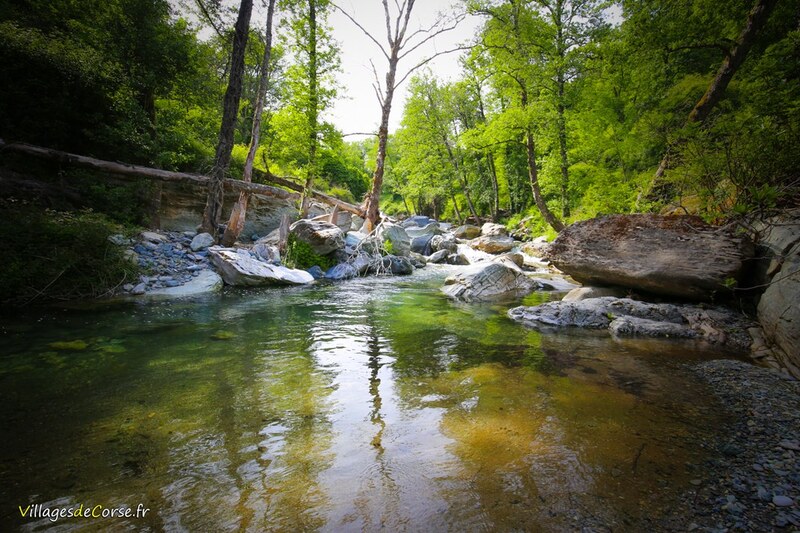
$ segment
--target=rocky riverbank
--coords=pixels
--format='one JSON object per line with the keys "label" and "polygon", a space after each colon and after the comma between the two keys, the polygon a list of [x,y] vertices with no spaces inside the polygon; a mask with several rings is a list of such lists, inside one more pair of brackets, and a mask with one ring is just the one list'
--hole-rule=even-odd
{"label": "rocky riverbank", "polygon": [[677,531],[699,531],[719,533],[730,531],[749,531],[756,532],[777,531],[800,532],[800,383],[774,370],[757,367],[741,361],[717,360],[696,365],[693,369],[732,416],[731,424],[723,430],[724,437],[716,445],[715,456],[701,465],[693,465],[697,474],[691,481],[692,488],[686,494],[669,529]]}

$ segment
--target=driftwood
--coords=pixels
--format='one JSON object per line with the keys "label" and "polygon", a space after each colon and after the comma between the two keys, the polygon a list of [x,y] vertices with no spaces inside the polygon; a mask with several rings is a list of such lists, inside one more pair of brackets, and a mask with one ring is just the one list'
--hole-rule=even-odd
{"label": "driftwood", "polygon": [[[107,161],[23,143],[7,143],[0,138],[0,151],[11,151],[113,174],[120,177],[141,178],[170,182],[184,183],[195,186],[208,187],[209,178],[203,175],[191,173],[169,171],[138,165]],[[250,183],[230,178],[223,181],[226,189],[289,200],[298,200],[300,195],[274,186],[256,183]],[[361,216],[364,212],[361,208],[317,191],[312,191],[313,197],[324,203]],[[293,190],[301,191],[303,187],[289,180],[258,171],[258,176]]]}

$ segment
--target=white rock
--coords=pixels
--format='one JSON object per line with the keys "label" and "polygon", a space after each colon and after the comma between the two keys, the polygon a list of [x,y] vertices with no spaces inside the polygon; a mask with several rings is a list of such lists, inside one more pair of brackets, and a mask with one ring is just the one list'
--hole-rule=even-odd
{"label": "white rock", "polygon": [[146,296],[182,297],[191,296],[218,291],[222,288],[223,282],[221,277],[216,273],[210,270],[204,270],[196,273],[196,276],[192,280],[182,285],[174,287],[158,289],[148,292]]}
{"label": "white rock", "polygon": [[247,252],[217,247],[211,247],[209,255],[211,262],[220,273],[225,283],[229,285],[242,286],[291,285],[308,284],[314,282],[313,276],[304,270],[290,269],[286,267],[273,265],[254,259]]}
{"label": "white rock", "polygon": [[139,234],[142,240],[158,244],[159,243],[163,243],[168,242],[168,237],[159,233],[149,231],[145,231]]}
{"label": "white rock", "polygon": [[211,246],[215,243],[214,237],[208,233],[202,233],[197,235],[193,238],[191,242],[190,247],[193,251],[199,251],[207,248]]}

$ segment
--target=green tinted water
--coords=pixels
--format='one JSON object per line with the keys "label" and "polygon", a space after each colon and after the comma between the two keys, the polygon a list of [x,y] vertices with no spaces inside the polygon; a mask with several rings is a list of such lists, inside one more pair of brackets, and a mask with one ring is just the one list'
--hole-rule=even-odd
{"label": "green tinted water", "polygon": [[[408,278],[369,279],[303,288],[233,292],[192,301],[133,303],[99,309],[49,311],[4,318],[0,366],[2,448],[0,452],[0,520],[11,529],[42,530],[53,525],[47,518],[23,520],[17,507],[37,503],[50,507],[143,506],[152,510],[143,518],[60,519],[56,524],[68,530],[296,531],[301,530],[573,530],[586,521],[631,530],[666,511],[704,457],[702,442],[722,424],[705,391],[684,368],[684,362],[721,356],[687,343],[615,341],[596,335],[540,334],[507,320],[505,310],[518,302],[490,305],[454,304],[438,292],[446,269],[425,269]],[[540,293],[525,300],[529,305],[549,298]]]}

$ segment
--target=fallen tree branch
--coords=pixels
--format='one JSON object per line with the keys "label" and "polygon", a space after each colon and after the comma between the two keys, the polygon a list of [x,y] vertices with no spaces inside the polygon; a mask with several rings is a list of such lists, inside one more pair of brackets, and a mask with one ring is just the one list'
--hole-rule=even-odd
{"label": "fallen tree branch", "polygon": [[[7,143],[0,138],[0,151],[10,151],[108,173],[121,177],[142,178],[181,183],[203,187],[208,187],[209,177],[198,174],[170,171],[137,165],[108,161],[23,143]],[[229,178],[223,181],[225,188],[238,192],[242,192],[288,200],[299,200],[299,195],[280,188],[258,183],[251,183]],[[363,217],[363,210],[359,207],[317,191],[312,191],[312,196],[320,201]],[[285,178],[268,173],[257,171],[255,175],[294,191],[301,192],[303,187]]]}
{"label": "fallen tree branch", "polygon": [[[314,198],[334,207],[338,207],[341,210],[347,211],[360,217],[364,217],[364,211],[361,207],[343,201],[339,199],[312,189],[311,196]],[[285,177],[280,177],[269,172],[265,172],[258,170],[254,170],[254,175],[262,179],[287,188],[300,193],[303,191],[303,186]]]}

